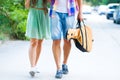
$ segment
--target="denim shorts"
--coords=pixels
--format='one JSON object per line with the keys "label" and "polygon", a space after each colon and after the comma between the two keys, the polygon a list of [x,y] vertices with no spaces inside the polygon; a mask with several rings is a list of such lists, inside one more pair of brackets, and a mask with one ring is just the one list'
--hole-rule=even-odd
{"label": "denim shorts", "polygon": [[56,12],[54,11],[52,15],[54,16],[50,18],[50,21],[51,25],[50,23],[51,27],[51,36],[53,40],[58,40],[62,38],[62,36],[65,40],[66,39],[66,35],[69,28],[73,28],[75,19],[75,16],[68,16],[68,13],[64,13]]}

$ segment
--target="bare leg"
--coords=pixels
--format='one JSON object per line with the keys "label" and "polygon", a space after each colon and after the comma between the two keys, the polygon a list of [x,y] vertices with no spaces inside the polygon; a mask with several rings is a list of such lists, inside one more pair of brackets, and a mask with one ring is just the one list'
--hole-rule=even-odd
{"label": "bare leg", "polygon": [[62,40],[53,40],[53,43],[52,48],[55,61],[57,69],[58,71],[60,68],[60,60],[61,54],[60,41]]}
{"label": "bare leg", "polygon": [[63,64],[67,64],[67,62],[70,52],[71,49],[71,45],[70,41],[64,39],[64,45],[63,49],[64,53],[64,57]]}
{"label": "bare leg", "polygon": [[31,66],[31,67],[35,67],[36,65],[35,66],[36,56],[36,48],[37,42],[36,44],[36,39],[31,39],[30,42],[29,54],[29,58]]}
{"label": "bare leg", "polygon": [[36,70],[35,67],[38,61],[40,55],[42,42],[44,40],[31,39],[30,42],[29,56],[31,67],[31,68],[30,72],[29,72],[32,77],[36,76],[35,75],[35,73],[39,73],[40,72]]}
{"label": "bare leg", "polygon": [[36,53],[36,58],[35,65],[37,65],[38,60],[41,53],[42,43],[43,40],[37,40]]}
{"label": "bare leg", "polygon": [[38,61],[40,55],[42,43],[43,40],[32,39],[31,38],[30,43],[29,56],[31,67],[35,67]]}

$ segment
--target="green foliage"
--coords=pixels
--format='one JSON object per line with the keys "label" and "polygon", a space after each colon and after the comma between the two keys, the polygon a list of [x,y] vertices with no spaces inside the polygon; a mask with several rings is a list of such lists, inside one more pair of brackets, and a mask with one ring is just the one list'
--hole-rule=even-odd
{"label": "green foliage", "polygon": [[[12,26],[13,32],[11,34],[12,37],[16,39],[22,39],[23,40],[27,38],[25,37],[26,25],[27,13],[28,12],[22,9],[20,10],[15,9],[12,13],[11,11],[11,18],[15,23],[12,24],[16,26]],[[17,14],[16,15],[16,13],[17,13]]]}
{"label": "green foliage", "polygon": [[18,39],[25,40],[26,39],[25,35],[26,27],[25,28],[26,24],[26,19],[25,21],[21,21],[16,27],[14,31],[15,32],[10,33],[12,34],[12,37],[16,38],[14,39]]}
{"label": "green foliage", "polygon": [[2,41],[10,39],[6,36],[8,36],[8,34],[3,33],[5,34],[1,33],[0,34],[0,40],[4,40]]}
{"label": "green foliage", "polygon": [[[24,40],[26,39],[25,35],[26,27],[27,11],[28,12],[24,7],[24,0],[0,0],[0,37],[4,34],[6,35],[7,33],[7,37],[14,39],[19,39]],[[1,38],[2,39],[4,37]]]}
{"label": "green foliage", "polygon": [[83,1],[89,2],[93,5],[95,5],[93,6],[103,4],[114,3],[120,3],[120,0],[85,0]]}

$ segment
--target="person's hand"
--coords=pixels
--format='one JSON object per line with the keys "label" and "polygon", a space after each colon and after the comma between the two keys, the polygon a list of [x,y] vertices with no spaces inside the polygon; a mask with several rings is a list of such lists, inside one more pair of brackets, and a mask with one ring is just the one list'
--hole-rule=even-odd
{"label": "person's hand", "polygon": [[82,21],[83,19],[82,14],[79,12],[78,11],[77,20],[78,20]]}

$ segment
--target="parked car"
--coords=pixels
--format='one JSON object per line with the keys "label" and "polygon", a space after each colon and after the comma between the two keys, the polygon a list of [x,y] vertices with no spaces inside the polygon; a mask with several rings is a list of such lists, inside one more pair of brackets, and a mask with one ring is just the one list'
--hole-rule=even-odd
{"label": "parked car", "polygon": [[98,8],[98,14],[101,15],[105,15],[106,14],[107,6],[105,5],[100,5]]}
{"label": "parked car", "polygon": [[120,4],[114,12],[113,17],[113,22],[119,24],[120,24]]}
{"label": "parked car", "polygon": [[118,3],[110,3],[109,5],[108,3],[106,14],[106,18],[109,19],[113,18],[113,14],[115,10],[119,5]]}

